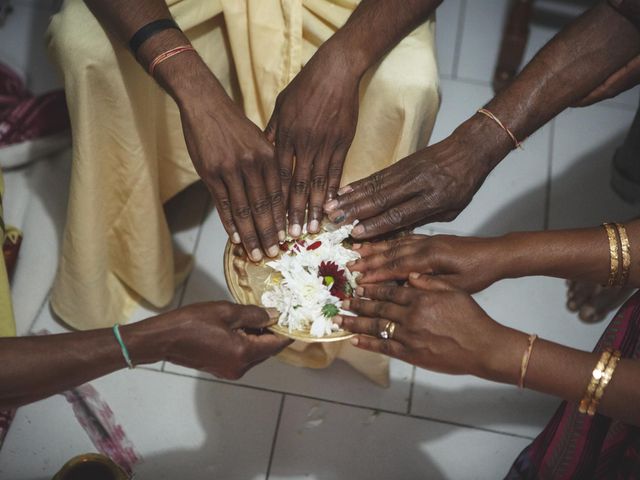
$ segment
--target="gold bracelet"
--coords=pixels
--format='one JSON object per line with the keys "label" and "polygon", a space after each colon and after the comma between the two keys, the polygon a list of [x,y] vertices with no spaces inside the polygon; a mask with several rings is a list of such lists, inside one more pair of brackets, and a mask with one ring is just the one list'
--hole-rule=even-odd
{"label": "gold bracelet", "polygon": [[590,381],[587,386],[585,393],[579,404],[579,413],[586,414],[591,403],[593,397],[611,357],[612,353],[612,349],[608,348],[603,351],[592,373]]}
{"label": "gold bracelet", "polygon": [[605,389],[609,383],[620,360],[621,352],[616,350],[611,357],[596,389],[587,410],[587,414],[590,416],[594,416],[597,410],[597,408],[602,398]]}
{"label": "gold bracelet", "polygon": [[501,129],[502,129],[506,132],[513,142],[516,148],[522,149],[522,144],[516,137],[511,130],[507,127],[490,111],[486,109],[482,108],[476,112],[486,116],[492,120],[499,125]]}
{"label": "gold bracelet", "polygon": [[525,386],[524,384],[530,358],[534,343],[538,337],[535,333],[528,336],[528,346],[523,355],[521,363],[520,376],[518,387],[523,390]]}
{"label": "gold bracelet", "polygon": [[624,225],[616,223],[616,227],[617,231],[620,241],[621,248],[622,266],[622,272],[618,284],[620,286],[625,286],[628,281],[630,271],[631,263],[630,242]]}
{"label": "gold bracelet", "polygon": [[612,225],[608,223],[604,223],[603,226],[606,232],[609,241],[610,263],[610,270],[608,280],[606,285],[609,287],[615,285],[619,272],[619,254],[618,241],[616,231]]}

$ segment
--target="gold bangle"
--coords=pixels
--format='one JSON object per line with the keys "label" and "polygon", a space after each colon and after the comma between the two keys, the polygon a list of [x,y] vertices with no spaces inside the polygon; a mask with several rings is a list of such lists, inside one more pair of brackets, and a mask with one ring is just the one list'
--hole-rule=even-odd
{"label": "gold bangle", "polygon": [[622,262],[622,272],[618,284],[620,286],[624,286],[627,284],[629,276],[631,263],[630,242],[624,225],[616,223],[615,224],[620,241]]}
{"label": "gold bangle", "polygon": [[596,389],[587,410],[587,414],[591,416],[595,415],[598,406],[604,393],[605,389],[609,383],[620,360],[621,352],[616,350],[611,357]]}
{"label": "gold bangle", "polygon": [[612,225],[608,223],[604,223],[603,226],[606,232],[609,242],[610,264],[610,271],[606,286],[610,286],[608,287],[615,285],[619,272],[619,252],[618,241],[616,231]]}
{"label": "gold bangle", "polygon": [[593,397],[611,357],[612,353],[611,349],[607,347],[602,353],[600,358],[592,372],[590,380],[585,391],[585,393],[579,404],[579,413],[586,414],[591,403]]}
{"label": "gold bangle", "polygon": [[520,376],[518,387],[523,390],[525,386],[524,384],[530,358],[534,343],[538,337],[535,333],[528,336],[528,348],[524,351],[521,363]]}
{"label": "gold bangle", "polygon": [[486,109],[482,108],[476,112],[486,116],[492,120],[499,125],[501,129],[502,129],[506,132],[513,142],[516,148],[522,149],[522,144],[516,137],[511,130],[507,127],[490,111]]}

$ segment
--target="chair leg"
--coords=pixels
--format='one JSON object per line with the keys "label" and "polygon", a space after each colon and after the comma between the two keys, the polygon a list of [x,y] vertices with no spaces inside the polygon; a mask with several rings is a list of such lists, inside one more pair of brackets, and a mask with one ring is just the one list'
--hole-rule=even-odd
{"label": "chair leg", "polygon": [[528,39],[529,33],[529,27],[531,20],[534,0],[512,0],[509,12],[503,33],[497,65],[495,70],[492,85],[496,94],[506,87],[516,75],[521,64]]}

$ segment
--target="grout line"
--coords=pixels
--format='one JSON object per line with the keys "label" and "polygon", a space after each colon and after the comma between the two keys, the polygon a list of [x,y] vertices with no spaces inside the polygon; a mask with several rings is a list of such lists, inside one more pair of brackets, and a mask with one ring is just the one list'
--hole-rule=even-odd
{"label": "grout line", "polygon": [[411,381],[410,385],[408,401],[407,410],[407,415],[411,415],[412,405],[412,403],[414,388],[416,372],[416,368],[417,367],[413,366],[411,377]]}
{"label": "grout line", "polygon": [[[195,255],[197,251],[204,227],[204,225],[212,200],[210,196],[207,196],[207,201],[204,202],[204,207],[201,216],[200,225],[196,239],[194,243],[193,249],[191,253],[194,259],[194,265],[195,263]],[[183,283],[182,289],[180,293],[179,298],[177,305],[177,309],[178,308],[182,307],[184,299],[191,277],[192,272],[191,271]]]}
{"label": "grout line", "polygon": [[544,219],[543,230],[549,230],[550,207],[551,205],[552,171],[552,165],[554,149],[553,148],[555,136],[555,127],[556,123],[554,118],[549,125],[549,144],[547,166],[547,174],[545,194]]}
{"label": "grout line", "polygon": [[279,410],[276,423],[274,434],[272,442],[270,455],[269,459],[266,473],[265,480],[268,480],[270,475],[273,461],[274,454],[281,421],[286,396],[283,392],[281,399]]}
{"label": "grout line", "polygon": [[460,13],[459,11],[456,39],[456,43],[454,49],[454,56],[452,68],[452,76],[455,80],[457,78],[462,44],[465,16],[467,4],[467,0],[461,0],[460,7]]}
{"label": "grout line", "polygon": [[397,416],[430,421],[441,424],[460,427],[522,439],[533,440],[534,437],[502,431],[484,427],[480,427],[421,415],[411,414],[406,414],[391,410],[380,408],[360,405],[352,403],[324,398],[292,392],[285,392],[273,389],[244,384],[240,384],[214,378],[198,376],[172,371],[160,372],[157,370],[148,370],[152,372],[161,373],[210,382],[235,387],[270,393],[281,394],[293,397],[327,403],[334,405],[355,408],[362,410],[372,411]]}

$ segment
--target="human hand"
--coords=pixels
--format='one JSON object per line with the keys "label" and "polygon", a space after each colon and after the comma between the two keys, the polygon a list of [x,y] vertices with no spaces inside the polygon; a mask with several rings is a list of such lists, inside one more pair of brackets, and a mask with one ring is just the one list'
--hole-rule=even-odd
{"label": "human hand", "polygon": [[428,236],[424,235],[410,235],[398,239],[353,246],[362,257],[349,266],[350,270],[362,273],[357,282],[364,284],[378,283],[393,280],[407,280],[410,273],[415,272],[436,276],[453,286],[469,293],[474,293],[484,289],[498,280],[505,277],[504,263],[508,261],[500,238],[482,238],[447,235]]}
{"label": "human hand", "polygon": [[[358,317],[340,316],[338,321],[343,329],[360,334],[353,341],[354,345],[361,349],[382,353],[426,369],[449,374],[470,374],[485,378],[512,383],[517,383],[519,365],[518,348],[510,348],[521,339],[525,349],[527,336],[502,326],[490,318],[468,294],[452,287],[445,282],[428,276],[416,278],[410,278],[410,287],[370,286],[360,287],[361,296],[371,299],[357,298],[351,299],[346,308],[356,313]],[[389,321],[396,325],[392,338],[383,340],[380,335]]]}
{"label": "human hand", "polygon": [[453,135],[441,142],[418,152],[370,176],[342,188],[338,197],[325,205],[325,210],[334,223],[351,223],[356,220],[360,221],[351,235],[358,239],[372,238],[389,232],[430,222],[453,220],[470,201],[492,168],[491,162],[486,162],[480,145],[473,145],[462,136]]}
{"label": "human hand", "polygon": [[574,107],[585,107],[599,102],[603,100],[615,97],[619,94],[634,87],[640,83],[640,55],[634,58],[623,67],[608,77],[605,81],[586,96],[577,102]]}
{"label": "human hand", "polygon": [[319,232],[325,202],[335,196],[340,184],[344,161],[356,131],[358,113],[360,76],[355,73],[346,56],[339,50],[331,49],[325,44],[312,58],[277,98],[275,108],[266,130],[267,137],[276,144],[276,153],[284,197],[288,202],[289,233],[294,237],[300,236],[305,218],[305,211],[308,205],[307,229],[310,233]]}
{"label": "human hand", "polygon": [[196,170],[207,186],[213,196],[225,229],[235,244],[242,243],[252,261],[257,262],[263,258],[263,250],[269,257],[274,257],[279,253],[278,242],[285,239],[285,208],[272,145],[256,125],[246,118],[243,112],[227,95],[214,77],[210,76],[203,84],[198,95],[191,95],[188,100],[179,103],[186,145]]}
{"label": "human hand", "polygon": [[243,376],[246,371],[277,353],[290,344],[291,340],[268,333],[257,335],[250,332],[267,327],[275,323],[264,309],[254,306],[243,306],[225,302],[211,302],[191,305],[165,314],[158,318],[168,323],[172,336],[166,359],[172,363],[204,371],[224,379],[237,379]]}

